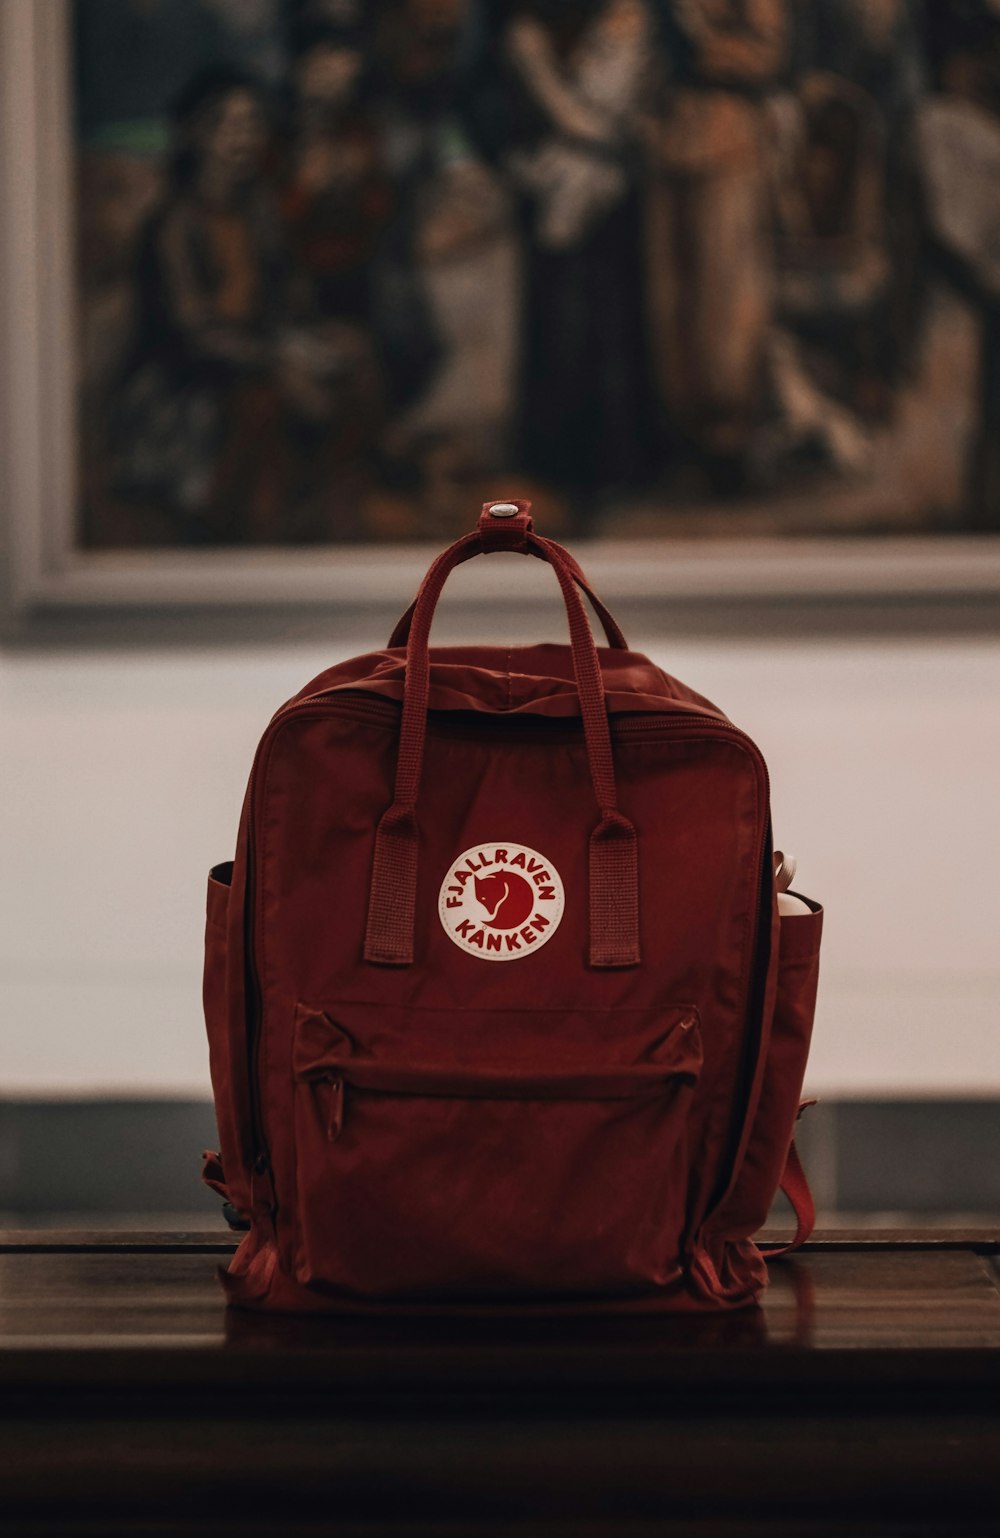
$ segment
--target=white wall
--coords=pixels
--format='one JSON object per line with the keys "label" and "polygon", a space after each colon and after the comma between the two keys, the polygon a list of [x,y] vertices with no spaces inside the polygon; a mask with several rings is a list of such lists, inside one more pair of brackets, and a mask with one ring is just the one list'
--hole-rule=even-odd
{"label": "white wall", "polygon": [[[200,1014],[202,903],[206,867],[230,856],[246,776],[256,742],[273,707],[348,648],[8,655],[0,671],[0,1093],[209,1093]],[[1000,817],[1000,644],[995,641],[648,645],[632,643],[713,698],[758,740],[771,766],[777,841],[800,858],[800,887],[827,904],[821,1000],[808,1085],[824,1094],[1000,1094]],[[360,636],[350,652],[376,644]]]}

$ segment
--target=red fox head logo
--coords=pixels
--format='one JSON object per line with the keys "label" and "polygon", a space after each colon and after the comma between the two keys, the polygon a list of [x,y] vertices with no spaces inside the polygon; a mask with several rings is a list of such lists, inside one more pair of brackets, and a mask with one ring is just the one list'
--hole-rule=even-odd
{"label": "red fox head logo", "polygon": [[565,905],[564,887],[557,869],[541,852],[516,843],[491,841],[470,847],[457,856],[445,872],[438,895],[438,917],[447,937],[468,956],[495,963],[522,959],[548,942],[559,928]]}
{"label": "red fox head logo", "polygon": [[518,928],[531,916],[534,905],[534,895],[530,882],[515,872],[508,869],[497,871],[483,877],[475,876],[475,894],[477,900],[490,916],[484,923],[484,927],[505,930]]}

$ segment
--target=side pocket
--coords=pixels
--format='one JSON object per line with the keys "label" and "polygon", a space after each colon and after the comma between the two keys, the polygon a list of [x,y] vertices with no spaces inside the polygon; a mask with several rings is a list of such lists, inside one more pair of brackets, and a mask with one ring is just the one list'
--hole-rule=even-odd
{"label": "side pocket", "polygon": [[747,1239],[764,1225],[780,1182],[798,1110],[812,1032],[817,992],[823,913],[821,906],[805,898],[812,910],[809,914],[786,915],[780,920],[778,971],[774,1011],[764,1078],[744,1161],[734,1186],[718,1212],[710,1220],[711,1236],[726,1239]]}
{"label": "side pocket", "polygon": [[234,862],[229,861],[213,867],[209,874],[207,886],[203,992],[204,1012],[210,1047],[223,1035],[226,1023],[226,976],[228,907]]}
{"label": "side pocket", "polygon": [[210,1072],[218,1120],[221,1124],[231,1085],[227,1000],[227,985],[228,909],[233,869],[232,861],[213,867],[209,874],[207,888],[203,983],[203,1006],[209,1049]]}

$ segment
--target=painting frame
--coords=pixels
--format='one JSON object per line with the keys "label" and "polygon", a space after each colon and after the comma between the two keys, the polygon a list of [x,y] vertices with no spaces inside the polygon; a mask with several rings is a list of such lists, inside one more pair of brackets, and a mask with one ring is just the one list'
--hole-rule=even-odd
{"label": "painting frame", "polygon": [[[405,606],[433,553],[430,546],[377,544],[306,548],[86,550],[77,541],[74,392],[77,369],[75,341],[70,118],[70,0],[7,0],[0,13],[0,504],[3,520],[0,576],[4,631],[11,642],[209,635],[262,639],[275,635],[374,633]],[[730,634],[1000,629],[1000,535],[913,536],[574,541],[574,547],[602,595],[648,634],[680,631]],[[494,571],[464,584],[450,612],[456,630],[511,607]],[[529,614],[550,595],[533,580],[518,608]]]}

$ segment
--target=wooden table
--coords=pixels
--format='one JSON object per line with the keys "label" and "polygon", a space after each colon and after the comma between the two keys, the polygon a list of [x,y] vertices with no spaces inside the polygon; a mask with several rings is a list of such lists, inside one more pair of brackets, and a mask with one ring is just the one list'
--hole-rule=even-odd
{"label": "wooden table", "polygon": [[765,1307],[719,1318],[514,1324],[268,1319],[224,1311],[213,1273],[233,1248],[228,1236],[189,1234],[0,1234],[0,1529],[5,1534],[283,1534],[561,1535],[565,1538],[691,1533],[773,1535],[1000,1533],[1000,1234],[824,1234],[793,1260],[776,1264]]}

